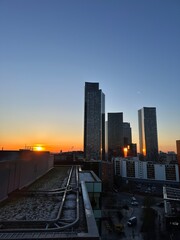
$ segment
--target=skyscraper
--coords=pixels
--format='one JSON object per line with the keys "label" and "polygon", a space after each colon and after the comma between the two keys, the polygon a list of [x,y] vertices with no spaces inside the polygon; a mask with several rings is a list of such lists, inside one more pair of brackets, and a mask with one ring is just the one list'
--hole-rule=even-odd
{"label": "skyscraper", "polygon": [[110,161],[112,157],[115,156],[122,156],[123,154],[124,139],[123,136],[123,113],[121,112],[118,112],[114,113],[108,113],[108,158]]}
{"label": "skyscraper", "polygon": [[84,112],[84,153],[86,160],[94,159],[98,160],[102,159],[101,160],[105,158],[105,96],[101,89],[99,89],[99,83],[92,83],[86,82],[85,85],[85,91]]}
{"label": "skyscraper", "polygon": [[176,140],[177,156],[177,157],[179,168],[180,170],[180,140]]}
{"label": "skyscraper", "polygon": [[132,143],[132,137],[130,123],[126,122],[123,122],[123,137],[124,147],[126,147]]}
{"label": "skyscraper", "polygon": [[142,109],[138,110],[138,114],[139,130],[139,139],[140,153],[146,157],[146,160],[151,161],[157,160],[158,158],[158,144],[157,129],[156,112],[156,108],[154,107],[143,107]]}

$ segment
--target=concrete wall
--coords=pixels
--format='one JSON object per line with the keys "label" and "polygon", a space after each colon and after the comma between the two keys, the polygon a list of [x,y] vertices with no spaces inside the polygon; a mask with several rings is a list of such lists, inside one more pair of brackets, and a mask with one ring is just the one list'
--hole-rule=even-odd
{"label": "concrete wall", "polygon": [[155,179],[158,180],[165,181],[166,180],[165,169],[165,165],[157,164],[154,165],[155,169]]}
{"label": "concrete wall", "polygon": [[[17,151],[15,155],[14,152],[8,151],[3,156],[3,158],[1,158],[2,154],[0,154],[0,201],[1,201],[7,198],[9,193],[13,192],[15,190],[20,189],[30,184],[43,175],[50,169],[53,167],[53,158],[50,154],[49,152],[37,152],[25,150],[21,150],[23,151]],[[12,156],[16,156],[13,160]]]}
{"label": "concrete wall", "polygon": [[9,163],[7,162],[0,162],[0,185],[1,183],[0,192],[0,200],[2,200],[6,198],[8,193],[9,179]]}

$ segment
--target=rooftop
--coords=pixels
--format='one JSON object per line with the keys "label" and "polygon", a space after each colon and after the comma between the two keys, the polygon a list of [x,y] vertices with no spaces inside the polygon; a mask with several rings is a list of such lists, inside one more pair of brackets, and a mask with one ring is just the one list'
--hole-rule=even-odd
{"label": "rooftop", "polygon": [[91,182],[100,182],[101,180],[95,175],[93,171],[81,171],[83,172],[79,172],[80,181]]}
{"label": "rooftop", "polygon": [[0,203],[0,239],[57,239],[99,239],[99,235],[91,206],[85,184],[79,181],[79,171],[77,166],[72,167],[66,166],[58,166],[60,167],[55,167],[42,177],[29,186],[20,191],[16,191],[11,194],[8,199]]}

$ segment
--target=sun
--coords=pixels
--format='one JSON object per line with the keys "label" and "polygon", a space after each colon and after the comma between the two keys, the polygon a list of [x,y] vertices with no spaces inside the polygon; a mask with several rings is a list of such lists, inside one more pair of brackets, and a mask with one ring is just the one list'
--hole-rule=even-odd
{"label": "sun", "polygon": [[43,151],[44,149],[44,147],[37,145],[39,146],[35,146],[34,149],[33,147],[34,151]]}

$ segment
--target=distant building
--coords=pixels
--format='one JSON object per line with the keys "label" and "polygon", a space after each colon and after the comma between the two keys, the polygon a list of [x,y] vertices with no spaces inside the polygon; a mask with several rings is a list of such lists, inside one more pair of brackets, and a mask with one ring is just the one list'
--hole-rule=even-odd
{"label": "distant building", "polygon": [[128,145],[127,152],[127,157],[136,157],[137,155],[137,144],[133,143],[129,144],[131,145]]}
{"label": "distant building", "polygon": [[117,112],[113,113],[108,113],[107,129],[108,149],[108,160],[111,161],[112,157],[118,157],[137,156],[137,151],[136,146],[137,145],[132,143],[132,137],[130,123],[126,122],[123,122],[123,113],[121,112]]}
{"label": "distant building", "polygon": [[56,165],[60,165],[58,164],[63,165],[61,164],[65,165],[72,164],[72,165],[77,164],[75,165],[80,164],[83,162],[84,162],[84,152],[82,151],[73,151],[71,152],[62,152],[54,154],[54,164]]}
{"label": "distant building", "polygon": [[159,157],[158,162],[161,163],[173,163],[177,164],[178,163],[177,160],[177,154],[175,152],[171,151],[167,152],[167,153],[160,151],[159,153]]}
{"label": "distant building", "polygon": [[177,156],[177,157],[179,168],[180,166],[180,140],[176,140]]}
{"label": "distant building", "polygon": [[136,157],[137,155],[137,144],[132,143],[132,135],[131,130],[130,123],[127,122],[123,122],[123,156],[126,157]]}
{"label": "distant building", "polygon": [[156,112],[156,108],[154,107],[143,107],[142,109],[138,110],[138,114],[139,130],[139,137],[140,153],[145,157],[147,161],[157,161],[158,157],[158,144],[157,127]]}
{"label": "distant building", "polygon": [[179,177],[178,164],[169,164],[163,163],[165,164],[156,163],[148,161],[139,161],[139,157],[135,157],[131,158],[114,158],[114,165],[115,175],[121,176],[123,179],[140,180],[158,181],[163,182],[165,181],[171,183],[178,183],[179,181]]}
{"label": "distant building", "polygon": [[108,158],[110,161],[112,157],[115,156],[123,156],[123,149],[124,143],[123,132],[124,134],[123,127],[123,113],[121,112],[118,112],[114,113],[108,113]]}
{"label": "distant building", "polygon": [[132,142],[132,135],[131,130],[130,123],[126,122],[123,122],[123,139],[124,147],[130,145]]}
{"label": "distant building", "polygon": [[105,124],[105,159],[107,162],[108,158],[108,121],[106,121]]}
{"label": "distant building", "polygon": [[172,151],[168,151],[167,154],[166,161],[168,161],[170,163],[177,163],[177,154],[176,153]]}
{"label": "distant building", "polygon": [[175,239],[179,239],[180,221],[180,189],[178,188],[174,188],[166,186],[163,186],[163,196],[165,221],[166,230],[169,231],[173,232],[173,238]]}
{"label": "distant building", "polygon": [[85,159],[88,160],[94,159],[97,160],[103,160],[105,157],[105,96],[101,89],[99,89],[99,83],[92,83],[86,82],[85,85],[85,91],[84,112],[84,149]]}

